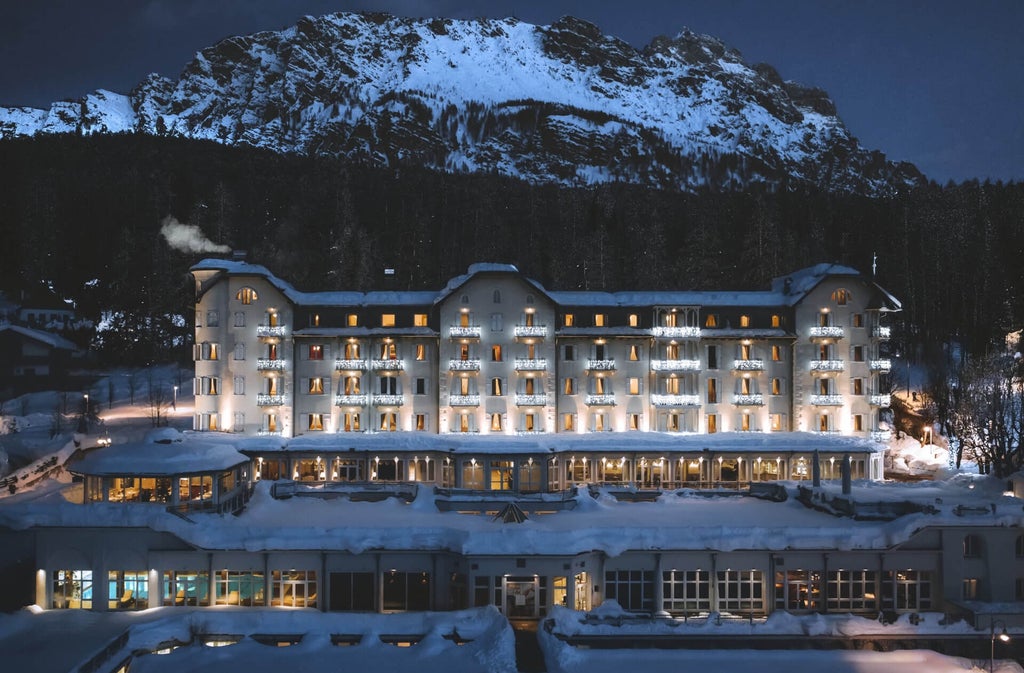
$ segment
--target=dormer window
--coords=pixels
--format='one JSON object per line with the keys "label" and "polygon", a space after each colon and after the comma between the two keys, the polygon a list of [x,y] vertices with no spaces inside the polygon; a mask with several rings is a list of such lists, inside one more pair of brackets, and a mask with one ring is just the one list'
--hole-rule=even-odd
{"label": "dormer window", "polygon": [[564,316],[563,325],[566,327],[570,327],[574,326],[574,314],[566,313]]}
{"label": "dormer window", "polygon": [[844,288],[838,288],[832,292],[831,297],[834,302],[838,305],[845,305],[853,298],[850,292]]}
{"label": "dormer window", "polygon": [[718,328],[718,318],[717,314],[708,314],[705,319],[704,327],[709,328]]}
{"label": "dormer window", "polygon": [[749,315],[740,315],[740,328],[749,328],[751,325],[751,320]]}

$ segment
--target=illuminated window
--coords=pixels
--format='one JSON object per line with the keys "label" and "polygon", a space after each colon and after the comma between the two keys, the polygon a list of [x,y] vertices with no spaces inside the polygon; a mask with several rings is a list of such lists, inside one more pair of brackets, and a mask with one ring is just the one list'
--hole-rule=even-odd
{"label": "illuminated window", "polygon": [[636,345],[631,345],[629,352],[629,361],[638,361],[640,356],[640,347]]}
{"label": "illuminated window", "polygon": [[470,385],[470,379],[465,377],[458,379],[459,383],[459,395],[466,396],[471,394]]}
{"label": "illuminated window", "polygon": [[209,395],[220,395],[220,380],[217,378],[209,378],[208,391]]}
{"label": "illuminated window", "polygon": [[361,378],[358,376],[349,376],[344,379],[344,394],[349,395],[356,395],[360,394],[361,388]]}
{"label": "illuminated window", "polygon": [[717,403],[718,398],[717,393],[717,379],[709,378],[711,379],[707,379],[707,402],[710,404]]}
{"label": "illuminated window", "polygon": [[593,429],[600,432],[605,430],[605,415],[602,413],[597,413],[593,415]]}
{"label": "illuminated window", "polygon": [[782,347],[774,344],[771,348],[772,360],[775,361],[782,361]]}
{"label": "illuminated window", "polygon": [[598,313],[594,315],[594,327],[603,327],[607,326],[607,315]]}
{"label": "illuminated window", "polygon": [[379,429],[382,431],[393,432],[397,431],[397,414],[394,412],[386,412],[380,414],[380,425]]}
{"label": "illuminated window", "polygon": [[739,380],[740,386],[740,394],[744,395],[748,395],[753,394],[753,389],[752,380],[748,378],[743,378]]}
{"label": "illuminated window", "polygon": [[354,342],[350,342],[345,344],[345,358],[349,360],[356,360],[360,359],[360,348],[359,344]]}
{"label": "illuminated window", "polygon": [[857,328],[864,328],[864,318],[863,314],[859,313],[854,313],[851,317],[851,323],[852,327]]}
{"label": "illuminated window", "polygon": [[781,316],[777,314],[773,314],[771,317],[771,325],[773,328],[777,328],[781,327]]}
{"label": "illuminated window", "polygon": [[576,387],[574,378],[564,378],[564,395],[572,395],[576,394]]}
{"label": "illuminated window", "polygon": [[640,395],[640,379],[637,377],[633,377],[628,379],[628,393],[631,395]]}
{"label": "illuminated window", "polygon": [[361,432],[360,419],[360,413],[344,413],[343,426],[345,432]]}
{"label": "illuminated window", "polygon": [[838,305],[845,305],[852,299],[852,295],[847,289],[840,288],[833,291],[831,295],[832,300]]}
{"label": "illuminated window", "polygon": [[854,414],[853,417],[853,431],[858,432],[864,432],[864,416],[860,414]]}
{"label": "illuminated window", "polygon": [[273,413],[270,413],[265,416],[265,429],[269,432],[277,432],[278,430],[277,415]]}
{"label": "illuminated window", "polygon": [[829,432],[829,414],[820,414],[819,419],[819,431],[824,432]]}
{"label": "illuminated window", "polygon": [[593,393],[600,395],[606,394],[608,387],[604,378],[599,377],[592,380],[593,382]]}
{"label": "illuminated window", "polygon": [[857,395],[864,395],[864,380],[861,378],[855,378],[851,380],[851,388],[852,394]]}
{"label": "illuminated window", "polygon": [[491,357],[492,361],[497,362],[502,362],[502,349],[501,345],[493,345],[491,349]]}
{"label": "illuminated window", "polygon": [[665,380],[665,393],[671,395],[675,395],[679,394],[680,387],[679,380],[674,375]]}
{"label": "illuminated window", "polygon": [[632,431],[636,431],[640,430],[640,414],[632,413],[628,415],[628,429]]}
{"label": "illuminated window", "polygon": [[421,327],[425,327],[428,325],[427,318],[427,314],[414,314],[414,326]]}
{"label": "illuminated window", "polygon": [[323,430],[323,414],[319,413],[313,413],[309,414],[308,423],[308,430],[315,431],[319,431]]}
{"label": "illuminated window", "polygon": [[740,315],[740,327],[745,328],[749,328],[751,323],[750,316],[746,315]]}
{"label": "illuminated window", "polygon": [[419,413],[415,415],[415,430],[422,431],[426,430],[426,414]]}
{"label": "illuminated window", "polygon": [[639,316],[636,314],[629,314],[628,319],[628,323],[630,327],[639,327]]}
{"label": "illuminated window", "polygon": [[572,327],[574,324],[574,314],[568,313],[564,315],[564,320],[563,325],[566,327]]}
{"label": "illuminated window", "polygon": [[381,327],[394,327],[396,323],[396,319],[395,314],[388,314],[386,313],[381,315]]}
{"label": "illuminated window", "polygon": [[771,378],[771,395],[782,395],[782,380],[779,378]]}
{"label": "illuminated window", "polygon": [[774,413],[769,415],[771,431],[778,432],[783,430],[783,415],[779,413]]}
{"label": "illuminated window", "polygon": [[470,315],[468,311],[464,311],[459,313],[459,327],[470,327]]}
{"label": "illuminated window", "polygon": [[707,414],[706,421],[707,433],[710,434],[716,433],[718,428],[717,418],[717,414]]}
{"label": "illuminated window", "polygon": [[666,429],[671,432],[678,432],[680,428],[679,418],[679,414],[675,413],[669,413],[666,418]]}
{"label": "illuminated window", "polygon": [[534,432],[536,429],[535,420],[536,422],[536,414],[529,413],[524,415],[524,430],[527,432]]}
{"label": "illuminated window", "polygon": [[310,326],[315,327],[320,327],[320,314],[312,314],[310,317]]}
{"label": "illuminated window", "polygon": [[209,357],[207,358],[210,360],[219,360],[219,343],[210,343],[208,353]]}
{"label": "illuminated window", "polygon": [[315,377],[309,379],[309,383],[308,390],[309,394],[324,394],[324,381],[322,377]]}
{"label": "illuminated window", "polygon": [[707,328],[716,328],[718,325],[718,318],[717,314],[708,314],[705,319],[705,324],[703,325]]}
{"label": "illuminated window", "polygon": [[503,392],[502,379],[498,378],[491,378],[491,396],[502,396]]}
{"label": "illuminated window", "polygon": [[741,431],[750,431],[751,427],[750,414],[741,414]]}
{"label": "illuminated window", "polygon": [[346,325],[349,327],[354,327],[358,326],[358,314],[348,314],[346,317]]}
{"label": "illuminated window", "polygon": [[416,344],[416,352],[415,359],[418,361],[422,361],[426,359],[425,354],[426,356],[425,349],[425,344]]}
{"label": "illuminated window", "polygon": [[562,414],[563,424],[563,430],[568,431],[573,431],[575,428],[575,414],[569,413]]}
{"label": "illuminated window", "polygon": [[317,344],[309,345],[308,351],[310,360],[323,360],[324,356],[324,349],[323,345]]}
{"label": "illuminated window", "polygon": [[396,344],[385,342],[381,344],[381,359],[392,360],[397,359],[397,349]]}
{"label": "illuminated window", "polygon": [[490,416],[490,428],[492,432],[500,432],[502,429],[502,413],[492,413]]}
{"label": "illuminated window", "polygon": [[740,344],[740,359],[745,360],[751,359],[752,350],[752,346],[748,344]]}
{"label": "illuminated window", "polygon": [[236,299],[246,305],[250,304],[258,299],[256,291],[250,287],[243,287],[236,294]]}

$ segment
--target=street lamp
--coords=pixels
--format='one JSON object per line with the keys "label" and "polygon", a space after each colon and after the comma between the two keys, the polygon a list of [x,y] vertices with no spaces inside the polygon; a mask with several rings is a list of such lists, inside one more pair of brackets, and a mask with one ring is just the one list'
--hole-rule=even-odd
{"label": "street lamp", "polygon": [[179,386],[174,384],[173,388],[172,409],[176,410],[176,400]]}
{"label": "street lamp", "polygon": [[[997,638],[1003,642],[1010,642],[1010,637],[1006,628],[1005,622],[998,620],[990,620],[990,673],[994,673],[995,643]],[[996,632],[996,624],[1002,625],[1002,630],[998,635]]]}

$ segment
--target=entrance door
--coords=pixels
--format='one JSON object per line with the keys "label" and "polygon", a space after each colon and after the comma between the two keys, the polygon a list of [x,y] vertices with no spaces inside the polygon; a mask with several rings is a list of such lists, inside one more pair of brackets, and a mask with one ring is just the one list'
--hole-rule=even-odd
{"label": "entrance door", "polygon": [[538,579],[534,577],[503,577],[503,603],[505,616],[509,619],[539,619],[538,600]]}

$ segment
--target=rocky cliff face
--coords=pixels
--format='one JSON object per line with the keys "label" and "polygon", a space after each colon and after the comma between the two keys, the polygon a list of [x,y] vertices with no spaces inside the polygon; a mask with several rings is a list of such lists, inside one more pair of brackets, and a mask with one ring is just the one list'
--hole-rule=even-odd
{"label": "rocky cliff face", "polygon": [[379,14],[344,13],[300,20],[293,28],[227,39],[197,54],[176,80],[152,74],[127,96],[101,90],[78,101],[54,103],[49,110],[0,107],[0,137],[41,133],[139,133],[173,135],[301,153],[339,155],[383,165],[419,164],[447,171],[494,172],[539,181],[575,184],[622,181],[669,189],[737,189],[754,183],[815,185],[830,191],[885,194],[923,179],[912,165],[887,162],[882,154],[862,149],[837,117],[834,105],[825,92],[784,81],[770,65],[751,65],[717,39],[684,31],[674,38],[657,38],[642,51],[600,32],[594,25],[568,16],[550,26],[535,26],[515,20],[414,20]]}

